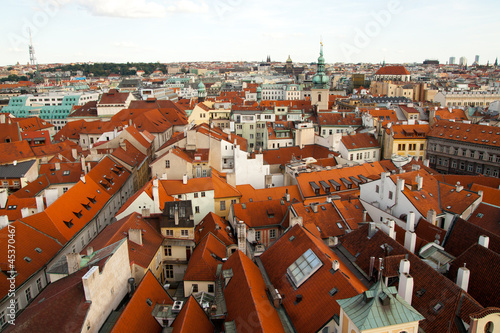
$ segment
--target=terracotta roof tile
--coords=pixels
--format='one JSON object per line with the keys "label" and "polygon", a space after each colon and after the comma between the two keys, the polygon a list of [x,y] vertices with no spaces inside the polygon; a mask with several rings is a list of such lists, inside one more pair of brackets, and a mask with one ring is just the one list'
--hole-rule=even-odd
{"label": "terracotta roof tile", "polygon": [[288,207],[292,202],[287,202],[281,199],[277,200],[271,200],[256,202],[250,202],[237,204],[233,204],[234,216],[243,221],[250,228],[273,226],[281,224],[284,229],[288,226],[288,219],[284,219],[287,213]]}
{"label": "terracotta roof tile", "polygon": [[0,150],[3,154],[0,154],[0,164],[6,164],[11,163],[15,161],[19,162],[36,158],[34,153],[32,149],[27,141],[18,141],[16,142],[4,143],[0,143]]}
{"label": "terracotta roof tile", "polygon": [[253,202],[264,201],[269,200],[269,196],[273,200],[281,199],[285,197],[287,190],[289,194],[291,202],[294,200],[301,201],[302,199],[297,185],[284,186],[278,187],[273,187],[261,189],[254,189],[252,185],[248,184],[243,185],[237,185],[236,188],[241,194],[240,203]]}
{"label": "terracotta roof tile", "polygon": [[444,120],[437,122],[432,129],[427,134],[428,137],[433,137],[455,141],[470,143],[487,146],[500,147],[500,128],[497,127],[475,124],[457,123]]}
{"label": "terracotta roof tile", "polygon": [[[173,301],[163,287],[156,279],[149,269],[148,270],[115,324],[110,332],[124,333],[127,332],[136,332],[140,331],[147,332],[162,332],[162,328],[155,318],[152,316],[152,312],[156,304],[172,305]],[[148,299],[152,301],[152,306],[148,305],[147,301]]]}
{"label": "terracotta roof tile", "polygon": [[177,316],[172,325],[173,328],[172,333],[189,333],[193,332],[206,333],[214,333],[214,326],[208,318],[206,314],[193,296],[190,296],[184,305],[181,311]]}
{"label": "terracotta roof tile", "polygon": [[384,66],[378,69],[375,75],[410,75],[410,72],[403,66],[395,65],[397,66]]}
{"label": "terracotta roof tile", "polygon": [[300,159],[308,157],[312,157],[316,159],[339,155],[322,146],[316,145],[305,145],[302,149],[298,146],[281,148],[277,150],[267,150],[263,152],[263,160],[269,164],[279,164],[284,165],[290,162],[293,158]]}
{"label": "terracotta roof tile", "polygon": [[226,245],[223,243],[212,234],[208,233],[197,245],[192,254],[187,268],[183,278],[184,281],[216,281],[216,275],[217,265],[221,263],[211,255],[214,254],[221,258],[226,258]]}
{"label": "terracotta roof tile", "polygon": [[198,244],[208,233],[212,233],[216,238],[223,242],[226,246],[230,246],[232,244],[236,244],[236,240],[228,227],[230,228],[229,223],[214,213],[210,212],[205,216],[195,228],[195,243]]}
{"label": "terracotta roof tile", "polygon": [[371,148],[379,147],[379,143],[375,138],[373,134],[363,133],[356,133],[352,135],[343,135],[341,140],[347,150],[351,150]]}
{"label": "terracotta roof tile", "polygon": [[456,257],[460,256],[466,249],[478,242],[481,235],[487,235],[490,239],[489,248],[496,253],[500,253],[500,237],[491,232],[476,225],[468,222],[460,218],[457,218],[454,224],[450,228],[449,234],[444,246],[445,250]]}
{"label": "terracotta roof tile", "polygon": [[247,327],[253,332],[284,332],[280,319],[276,310],[269,301],[266,291],[267,287],[257,265],[244,254],[240,250],[236,250],[223,265],[222,270],[232,270],[233,275],[224,289],[224,293],[227,310],[226,322],[234,320],[236,327]]}

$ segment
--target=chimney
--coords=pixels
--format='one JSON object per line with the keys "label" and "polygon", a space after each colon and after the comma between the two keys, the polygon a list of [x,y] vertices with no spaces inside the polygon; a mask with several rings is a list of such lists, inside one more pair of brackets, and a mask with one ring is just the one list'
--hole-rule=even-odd
{"label": "chimney", "polygon": [[296,216],[298,217],[291,217],[290,223],[290,227],[292,227],[296,225],[297,224],[301,226],[303,226],[303,218],[300,216]]}
{"label": "chimney", "polygon": [[86,180],[84,175],[83,174],[80,178],[80,180],[84,183],[86,183]]}
{"label": "chimney", "polygon": [[414,232],[407,230],[405,233],[404,247],[409,251],[413,253],[415,252],[416,242],[416,235]]}
{"label": "chimney", "polygon": [[87,255],[87,256],[91,256],[94,251],[93,247],[92,246],[88,246],[86,251]]}
{"label": "chimney", "polygon": [[286,202],[290,202],[290,195],[288,191],[288,189],[286,189],[285,197],[286,201]]}
{"label": "chimney", "polygon": [[246,226],[244,222],[242,221],[238,221],[237,224],[237,234],[238,248],[242,253],[246,254]]}
{"label": "chimney", "polygon": [[389,230],[389,236],[393,239],[395,240],[396,238],[395,225],[395,221],[393,220],[388,220],[387,223]]}
{"label": "chimney", "polygon": [[55,165],[55,169],[56,171],[60,170],[60,162],[56,162]]}
{"label": "chimney", "polygon": [[0,218],[0,229],[4,228],[5,227],[10,224],[9,223],[8,216],[6,215],[1,215]]}
{"label": "chimney", "polygon": [[161,210],[160,204],[159,195],[158,179],[154,179],[153,182],[152,192],[154,203],[154,207],[153,211],[156,212],[160,212]]}
{"label": "chimney", "polygon": [[318,212],[318,204],[312,204],[311,207],[313,212],[316,213]]}
{"label": "chimney", "polygon": [[377,229],[375,222],[370,222],[369,225],[368,234],[368,238],[374,237],[372,236],[376,233]]}
{"label": "chimney", "polygon": [[459,184],[461,183],[458,181],[456,185],[455,184],[456,192],[461,192],[463,190],[463,186]]}
{"label": "chimney", "polygon": [[79,253],[67,253],[66,256],[68,268],[68,275],[69,275],[79,270],[80,269],[81,257]]}
{"label": "chimney", "polygon": [[426,218],[428,222],[434,225],[436,225],[436,216],[437,218],[436,211],[434,209],[430,209],[427,213],[427,214]]}
{"label": "chimney", "polygon": [[485,235],[480,235],[479,239],[478,244],[486,248],[490,247],[489,246],[489,237]]}
{"label": "chimney", "polygon": [[467,267],[466,269],[466,265],[464,262],[464,266],[459,268],[457,273],[457,277],[456,284],[462,289],[466,292],[468,291],[468,287],[470,275],[470,271]]}
{"label": "chimney", "polygon": [[85,164],[85,158],[82,156],[80,160],[81,162],[81,167],[84,174],[87,174],[87,170]]}
{"label": "chimney", "polygon": [[422,188],[423,184],[423,177],[418,174],[417,175],[415,178],[415,182],[417,183],[417,189],[419,192]]}
{"label": "chimney", "polygon": [[150,208],[142,208],[142,217],[150,217]]}
{"label": "chimney", "polygon": [[403,264],[403,261],[408,261],[408,265],[407,266],[409,271],[409,260],[405,259],[401,261],[400,268],[399,286],[398,293],[407,303],[411,305],[412,301],[412,297],[414,285],[413,277],[409,274],[409,272],[405,272],[401,271],[401,266],[404,266],[405,270],[406,268],[406,264],[407,263]]}
{"label": "chimney", "polygon": [[332,267],[333,271],[336,271],[340,268],[340,264],[338,260],[333,260],[332,263]]}
{"label": "chimney", "polygon": [[410,264],[411,264],[409,260],[407,259],[403,259],[400,261],[399,272],[401,273],[405,273],[409,274],[410,270]]}
{"label": "chimney", "polygon": [[21,214],[22,218],[24,218],[30,216],[30,212],[28,207],[25,207],[21,208]]}
{"label": "chimney", "polygon": [[39,213],[43,211],[44,211],[44,204],[43,195],[40,195],[35,197],[36,201],[37,212]]}
{"label": "chimney", "polygon": [[183,185],[187,185],[188,178],[187,174],[184,174],[183,177]]}
{"label": "chimney", "polygon": [[406,230],[412,232],[416,231],[415,230],[415,213],[412,211],[410,211],[407,216]]}
{"label": "chimney", "polygon": [[142,230],[140,229],[129,229],[128,234],[128,239],[136,244],[141,246],[143,245],[142,236]]}
{"label": "chimney", "polygon": [[75,161],[76,161],[78,156],[77,149],[73,148],[72,151],[72,156]]}
{"label": "chimney", "polygon": [[91,164],[89,161],[87,164],[87,168],[86,172],[89,172],[91,169]]}
{"label": "chimney", "polygon": [[176,204],[174,211],[174,217],[175,225],[177,226],[179,223],[179,209],[177,205]]}
{"label": "chimney", "polygon": [[0,208],[2,208],[2,209],[6,207],[6,204],[8,196],[7,189],[3,188],[1,189],[0,190]]}
{"label": "chimney", "polygon": [[401,192],[404,191],[405,184],[405,180],[401,178],[398,178],[397,181],[397,190]]}
{"label": "chimney", "polygon": [[367,211],[365,210],[363,210],[363,222],[366,222],[367,220]]}
{"label": "chimney", "polygon": [[369,277],[370,281],[371,280],[373,276],[374,265],[375,261],[375,257],[373,256],[370,257],[369,275]]}

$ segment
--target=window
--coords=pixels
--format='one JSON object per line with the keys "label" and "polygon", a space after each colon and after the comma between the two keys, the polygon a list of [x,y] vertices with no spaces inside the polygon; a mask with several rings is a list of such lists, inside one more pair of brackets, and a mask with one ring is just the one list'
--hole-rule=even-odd
{"label": "window", "polygon": [[183,237],[187,237],[189,235],[189,231],[186,229],[182,229],[181,232],[181,236]]}
{"label": "window", "polygon": [[30,303],[32,299],[31,290],[30,286],[29,288],[26,289],[25,292],[27,302]]}
{"label": "window", "polygon": [[412,151],[416,150],[416,144],[409,144],[409,150]]}
{"label": "window", "polygon": [[3,312],[0,312],[0,327],[3,327],[6,323],[5,315],[5,311],[1,311]]}
{"label": "window", "polygon": [[231,202],[231,204],[236,204],[237,202],[237,200],[236,199],[232,199]]}
{"label": "window", "polygon": [[349,160],[350,159],[352,162],[353,158],[353,154],[350,154]]}
{"label": "window", "polygon": [[391,191],[389,191],[388,196],[388,197],[391,201],[393,198],[393,192]]}
{"label": "window", "polygon": [[226,208],[225,201],[220,201],[220,210],[222,211],[226,210]]}
{"label": "window", "polygon": [[166,230],[165,231],[165,235],[168,236],[173,236],[173,231],[172,229],[168,229]]}
{"label": "window", "polygon": [[193,293],[197,293],[199,289],[198,288],[198,284],[193,284],[192,287],[192,291]]}
{"label": "window", "polygon": [[287,274],[297,288],[303,283],[307,280],[307,278],[320,268],[322,265],[322,263],[316,255],[311,249],[309,249],[302,255],[293,263],[287,268]]}
{"label": "window", "polygon": [[201,197],[205,197],[205,192],[201,192]]}
{"label": "window", "polygon": [[464,162],[460,162],[460,168],[459,166],[460,170],[464,170],[465,168],[465,163]]}
{"label": "window", "polygon": [[455,169],[457,168],[457,161],[453,160],[455,161],[452,161],[451,166],[454,170]]}
{"label": "window", "polygon": [[210,293],[214,293],[214,284],[208,284],[208,292]]}
{"label": "window", "polygon": [[42,288],[42,283],[41,278],[38,278],[36,281],[38,293],[40,293],[41,292],[43,287]]}
{"label": "window", "polygon": [[167,160],[165,162],[165,168],[170,168],[170,162],[171,161]]}
{"label": "window", "polygon": [[198,198],[198,194],[196,191],[194,194],[194,198]]}
{"label": "window", "polygon": [[195,213],[198,213],[196,214],[200,213],[200,207],[199,206],[195,206]]}
{"label": "window", "polygon": [[174,275],[173,265],[165,265],[165,275],[166,279],[173,279]]}
{"label": "window", "polygon": [[375,188],[376,193],[379,193],[380,189],[380,186],[378,185],[376,185],[376,190]]}
{"label": "window", "polygon": [[166,247],[165,245],[164,252],[165,256],[168,257],[172,256],[172,249],[171,245],[167,245]]}
{"label": "window", "polygon": [[276,238],[276,229],[271,229],[269,232],[269,237],[273,239]]}
{"label": "window", "polygon": [[261,231],[255,231],[255,240],[260,241],[261,239]]}

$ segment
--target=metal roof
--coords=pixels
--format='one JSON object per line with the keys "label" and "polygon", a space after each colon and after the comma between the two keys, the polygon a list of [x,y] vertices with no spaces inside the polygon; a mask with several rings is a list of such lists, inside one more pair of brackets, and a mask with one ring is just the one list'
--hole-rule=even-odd
{"label": "metal roof", "polygon": [[24,177],[24,176],[34,164],[35,164],[36,160],[29,160],[31,161],[20,162],[15,165],[11,164],[5,165],[0,165],[0,178],[4,179],[19,178]]}

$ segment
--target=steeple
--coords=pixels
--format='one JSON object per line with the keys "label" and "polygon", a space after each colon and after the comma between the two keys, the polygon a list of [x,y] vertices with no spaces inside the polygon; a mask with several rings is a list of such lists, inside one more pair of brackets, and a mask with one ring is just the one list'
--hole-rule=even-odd
{"label": "steeple", "polygon": [[494,65],[496,68],[498,65],[498,58],[496,58]]}
{"label": "steeple", "polygon": [[206,95],[206,91],[205,86],[201,80],[198,86],[198,102],[204,102]]}
{"label": "steeple", "polygon": [[320,43],[320,55],[318,58],[317,68],[317,72],[314,76],[313,78],[313,82],[314,88],[319,89],[328,89],[329,78],[325,73],[325,60],[323,56],[323,43]]}

